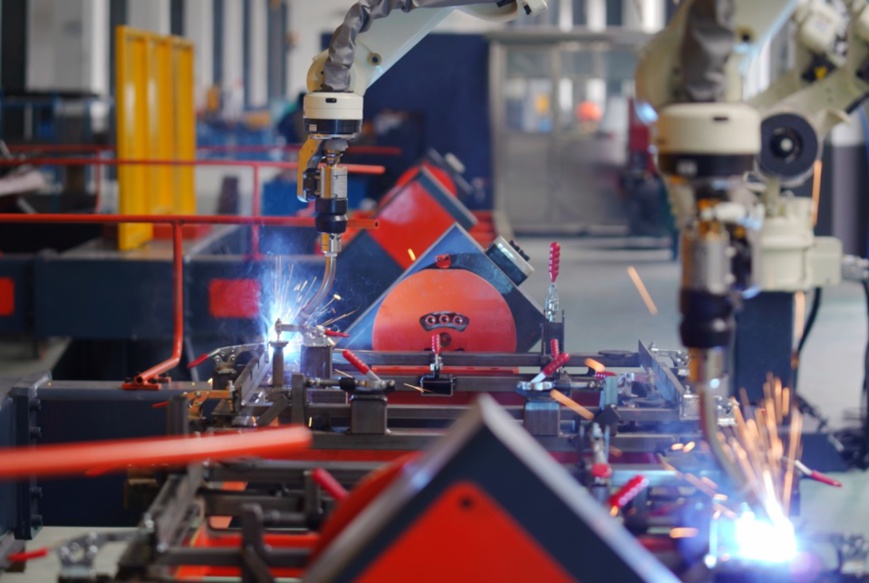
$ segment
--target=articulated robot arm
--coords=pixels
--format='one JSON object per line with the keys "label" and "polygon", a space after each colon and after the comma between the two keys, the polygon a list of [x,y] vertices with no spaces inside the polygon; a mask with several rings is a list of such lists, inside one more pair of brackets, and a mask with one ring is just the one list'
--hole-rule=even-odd
{"label": "articulated robot arm", "polygon": [[[701,397],[704,433],[722,466],[738,485],[742,483],[741,473],[722,451],[717,438],[717,400],[728,395],[728,352],[735,333],[734,313],[742,296],[757,289],[791,291],[839,281],[841,246],[835,241],[814,238],[811,201],[781,194],[781,184],[796,185],[807,178],[820,156],[822,139],[869,90],[869,36],[869,12],[865,0],[848,0],[847,53],[838,35],[845,22],[836,10],[819,0],[687,0],[667,29],[652,41],[640,61],[636,83],[641,116],[657,120],[658,165],[670,192],[682,232],[681,337],[691,356],[690,381]],[[796,68],[746,104],[743,100],[742,73],[759,47],[792,16],[800,49]],[[760,185],[750,185],[744,178],[752,172],[760,176]]]}
{"label": "articulated robot arm", "polygon": [[[690,181],[698,178],[665,166],[669,154],[680,148],[720,160],[728,147],[715,137],[722,125],[713,116],[731,108],[734,121],[743,97],[742,75],[760,46],[791,19],[797,51],[795,66],[764,91],[746,101],[760,116],[760,146],[730,142],[729,147],[743,150],[746,162],[753,149],[754,161],[749,169],[762,181],[751,188],[760,192],[759,202],[766,220],[749,222],[761,231],[749,234],[755,247],[750,279],[752,287],[766,291],[797,291],[838,283],[841,246],[836,239],[813,237],[815,210],[812,200],[781,193],[782,186],[791,187],[805,183],[820,158],[825,135],[869,94],[869,10],[864,0],[846,0],[847,15],[821,0],[784,0],[757,2],[753,0],[699,0],[686,2],[669,27],[648,46],[637,72],[637,91],[647,118],[653,119],[662,112],[658,145],[665,162],[660,171],[669,177],[671,194],[682,225],[696,216],[696,197]],[[708,102],[705,129],[700,120],[698,102]],[[759,217],[760,209],[746,210],[747,215]],[[668,106],[681,103],[694,103],[689,108]],[[745,134],[758,132],[746,125]],[[743,197],[742,206],[755,199]],[[691,142],[676,145],[681,138]],[[661,76],[662,69],[671,73]]]}
{"label": "articulated robot arm", "polygon": [[814,225],[817,214],[817,200],[796,197],[781,188],[798,186],[809,178],[821,156],[824,139],[835,125],[848,120],[848,115],[869,93],[869,11],[864,0],[849,0],[844,3],[848,13],[843,14],[828,4],[806,0],[799,5],[793,16],[797,50],[795,66],[763,92],[748,100],[762,115],[761,133],[762,147],[757,162],[757,170],[763,178],[764,186],[761,195],[766,215],[760,238],[762,246],[763,263],[759,283],[765,291],[798,291],[838,283],[841,278],[842,243],[834,238],[814,237]]}
{"label": "articulated robot arm", "polygon": [[[348,12],[342,25],[335,31],[328,50],[315,59],[308,76],[308,93],[304,102],[304,118],[308,137],[299,154],[298,196],[303,202],[316,201],[316,226],[321,235],[321,247],[326,259],[326,271],[319,290],[302,310],[300,316],[304,323],[309,320],[328,293],[334,280],[336,256],[341,249],[341,237],[346,229],[347,197],[347,172],[339,162],[350,141],[362,130],[363,95],[369,87],[453,11],[458,9],[487,20],[504,21],[514,19],[521,14],[536,15],[546,11],[548,0],[359,0]],[[378,25],[374,21],[391,17]]]}

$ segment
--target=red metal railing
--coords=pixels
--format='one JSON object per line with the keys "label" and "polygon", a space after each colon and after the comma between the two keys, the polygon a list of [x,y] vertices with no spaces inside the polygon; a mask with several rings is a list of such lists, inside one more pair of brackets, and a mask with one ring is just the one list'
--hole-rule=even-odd
{"label": "red metal railing", "polygon": [[[191,160],[177,160],[97,158],[28,158],[27,163],[35,165],[77,166],[162,166],[185,167],[239,167],[253,169],[252,215],[257,218],[261,214],[260,169],[267,168],[285,170],[294,170],[298,168],[298,162],[274,161],[220,160],[203,159]],[[385,173],[385,168],[381,166],[349,164],[345,166],[351,174],[378,175]],[[259,252],[259,232],[256,224],[251,230],[251,251],[256,256]],[[11,159],[0,159],[0,166],[18,166],[22,161]],[[95,210],[99,209],[99,202],[101,189],[98,177],[95,185],[96,197]]]}
{"label": "red metal railing", "polygon": [[[115,151],[115,146],[107,145],[83,144],[19,144],[7,146],[12,153],[21,153],[25,154],[29,152],[62,153],[77,152],[94,153]],[[200,152],[255,153],[264,153],[278,150],[288,152],[298,151],[302,146],[301,144],[270,145],[254,144],[238,145],[225,145],[197,146],[196,150]],[[399,156],[402,152],[401,148],[386,146],[374,146],[351,145],[347,151],[348,154],[365,155]]]}
{"label": "red metal railing", "polygon": [[[189,224],[276,226],[314,226],[314,218],[290,217],[221,216],[204,215],[124,215],[56,214],[0,214],[0,224],[7,223],[25,224],[42,223],[55,224],[60,223],[89,224],[154,223],[168,224],[172,226],[173,272],[173,319],[174,323],[172,356],[162,362],[137,375],[133,381],[122,385],[126,389],[143,389],[158,390],[165,374],[180,363],[183,350],[184,322],[183,265],[183,225]],[[347,225],[351,228],[379,228],[377,220],[360,219],[351,219]]]}

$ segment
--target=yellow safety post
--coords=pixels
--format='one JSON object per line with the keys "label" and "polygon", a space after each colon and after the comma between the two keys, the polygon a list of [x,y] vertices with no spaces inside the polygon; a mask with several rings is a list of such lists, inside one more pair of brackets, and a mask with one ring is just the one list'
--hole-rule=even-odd
{"label": "yellow safety post", "polygon": [[[175,84],[174,100],[175,132],[175,156],[181,160],[196,160],[196,121],[194,86],[195,71],[194,66],[194,49],[192,43],[179,38],[173,38],[173,65]],[[196,214],[195,171],[194,166],[175,166],[175,209],[178,214]]]}
{"label": "yellow safety post", "polygon": [[[177,37],[159,35],[125,26],[116,28],[116,96],[117,156],[121,159],[144,160],[194,160],[196,152],[193,83],[193,44]],[[119,166],[119,210],[121,214],[196,214],[194,167],[132,164]],[[144,224],[121,224],[118,233],[118,249],[125,250],[137,248],[153,238],[153,226]]]}

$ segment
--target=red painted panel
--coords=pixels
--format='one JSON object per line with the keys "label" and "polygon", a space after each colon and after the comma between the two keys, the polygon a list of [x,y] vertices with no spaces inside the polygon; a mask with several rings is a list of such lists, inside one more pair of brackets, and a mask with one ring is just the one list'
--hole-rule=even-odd
{"label": "red painted panel", "polygon": [[[574,578],[496,502],[471,482],[455,484],[427,509],[358,579],[360,583],[413,580],[418,583],[453,581],[544,581],[549,583],[576,582]],[[438,551],[433,553],[431,547],[433,541],[437,541]]]}
{"label": "red painted panel", "polygon": [[9,316],[13,315],[15,312],[15,284],[13,279],[4,277],[5,278],[0,278],[0,317]]}
{"label": "red painted panel", "polygon": [[372,335],[373,350],[424,350],[431,345],[432,334],[440,334],[443,351],[492,352],[515,352],[517,343],[515,323],[511,310],[499,291],[483,278],[464,269],[427,269],[407,277],[392,290],[383,302],[375,318]]}
{"label": "red painted panel", "polygon": [[213,318],[256,318],[260,312],[260,304],[259,299],[261,290],[259,281],[252,279],[213,279],[209,285],[209,312]]}
{"label": "red painted panel", "polygon": [[376,217],[380,222],[380,229],[369,231],[372,238],[404,269],[408,268],[413,262],[409,249],[417,256],[421,255],[442,236],[445,231],[455,223],[455,218],[418,182],[412,181],[401,189],[389,194],[392,200],[379,211]]}

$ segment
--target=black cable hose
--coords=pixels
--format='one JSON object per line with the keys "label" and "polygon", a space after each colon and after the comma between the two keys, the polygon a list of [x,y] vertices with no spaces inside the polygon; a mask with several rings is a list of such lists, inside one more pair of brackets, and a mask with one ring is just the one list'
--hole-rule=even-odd
{"label": "black cable hose", "polygon": [[[869,402],[869,336],[867,336],[867,342],[864,354],[864,375],[861,399],[861,409],[863,434],[858,463],[861,468],[866,469],[869,465],[869,415],[867,415],[867,402]],[[869,322],[869,281],[864,280],[862,283],[866,300],[867,312],[867,322]]]}
{"label": "black cable hose", "polygon": [[822,288],[819,287],[815,289],[812,303],[807,321],[804,330],[804,332],[799,342],[797,350],[799,355],[801,353],[812,329],[814,325],[818,315],[822,297]]}

